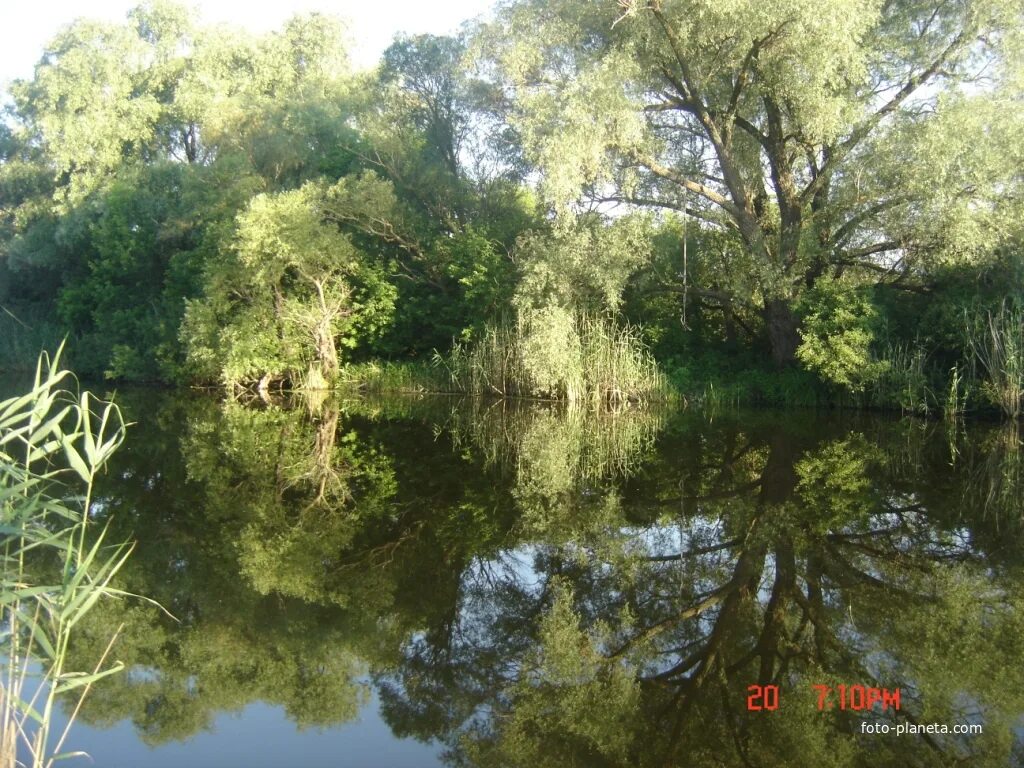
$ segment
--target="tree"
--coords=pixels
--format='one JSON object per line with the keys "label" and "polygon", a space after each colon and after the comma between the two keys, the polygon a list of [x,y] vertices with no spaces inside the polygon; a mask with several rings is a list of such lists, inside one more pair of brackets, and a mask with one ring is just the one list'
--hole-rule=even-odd
{"label": "tree", "polygon": [[336,205],[338,216],[347,219],[353,232],[369,238],[374,248],[388,257],[399,296],[393,329],[376,349],[389,356],[427,353],[450,346],[452,339],[478,336],[488,321],[506,312],[515,280],[511,250],[519,233],[539,223],[538,210],[522,185],[522,167],[516,159],[515,143],[498,108],[502,97],[493,84],[474,76],[465,64],[465,42],[462,38],[423,35],[398,38],[384,53],[378,75],[364,82],[355,116],[361,137],[350,146],[357,162],[374,176],[351,181],[368,187],[367,178],[375,178],[390,187],[386,208],[345,211],[343,205]]}
{"label": "tree", "polygon": [[188,305],[181,332],[192,364],[202,378],[219,378],[230,386],[256,384],[262,392],[274,381],[285,380],[317,389],[336,380],[339,370],[339,346],[355,346],[361,332],[371,333],[387,322],[394,300],[393,290],[382,274],[337,226],[326,221],[321,202],[325,192],[320,185],[310,183],[295,191],[256,196],[238,219],[234,248],[211,262],[206,272],[204,296]]}
{"label": "tree", "polygon": [[43,150],[56,179],[58,201],[78,202],[128,165],[169,160],[190,164],[209,164],[225,151],[241,150],[272,179],[294,165],[295,144],[303,147],[302,156],[309,155],[307,130],[287,141],[273,140],[259,130],[276,108],[284,104],[299,113],[297,105],[315,100],[340,101],[340,87],[349,70],[340,23],[319,14],[292,17],[281,30],[255,39],[243,33],[198,27],[185,7],[166,0],[155,0],[130,10],[126,25],[77,20],[52,41],[35,69],[33,79],[12,84],[16,120]]}
{"label": "tree", "polygon": [[236,215],[259,193],[299,187],[311,177],[342,175],[351,163],[346,91],[349,74],[340,23],[318,14],[293,17],[279,31],[259,37],[198,26],[183,6],[159,0],[132,9],[124,25],[79,21],[69,26],[48,47],[30,80],[13,83],[11,125],[0,136],[0,189],[4,191],[0,220],[3,237],[0,300],[32,318],[44,313],[59,318],[58,335],[72,335],[76,370],[86,374],[140,380],[181,380],[185,354],[178,339],[186,300],[201,293],[204,264],[231,251]]}
{"label": "tree", "polygon": [[1020,166],[1019,134],[1018,57],[1012,54],[1023,14],[1019,2],[996,0],[942,3],[830,1],[823,4],[742,2],[711,6],[695,0],[630,0],[602,2],[519,0],[503,6],[495,23],[482,30],[478,47],[489,50],[516,96],[511,118],[521,132],[530,158],[541,168],[546,195],[564,214],[581,195],[593,202],[627,204],[679,212],[726,234],[744,258],[732,260],[736,283],[717,290],[691,285],[692,294],[756,307],[765,325],[774,361],[781,366],[793,360],[800,340],[795,306],[802,293],[823,276],[851,272],[878,280],[907,285],[926,257],[976,252],[994,236],[992,195],[1005,191]]}

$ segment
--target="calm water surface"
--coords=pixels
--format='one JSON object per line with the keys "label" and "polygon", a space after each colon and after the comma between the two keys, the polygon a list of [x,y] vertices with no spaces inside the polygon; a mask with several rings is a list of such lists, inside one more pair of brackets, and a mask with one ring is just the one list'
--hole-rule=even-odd
{"label": "calm water surface", "polygon": [[[560,409],[434,400],[358,400],[252,406],[178,394],[131,390],[117,396],[133,425],[126,445],[99,484],[99,507],[115,538],[138,541],[118,586],[156,599],[175,619],[140,601],[106,601],[90,614],[73,649],[76,667],[90,668],[115,627],[125,625],[114,652],[131,670],[97,687],[82,712],[72,739],[101,768],[157,766],[832,766],[1019,765],[1024,704],[1024,455],[1012,428],[805,412],[757,413],[625,413],[607,417]],[[981,724],[982,734],[864,734],[865,725]],[[900,710],[861,707],[863,691],[839,701],[838,685],[900,690]],[[748,710],[753,684],[776,687],[750,702],[779,708]],[[834,687],[822,701],[814,685]]]}

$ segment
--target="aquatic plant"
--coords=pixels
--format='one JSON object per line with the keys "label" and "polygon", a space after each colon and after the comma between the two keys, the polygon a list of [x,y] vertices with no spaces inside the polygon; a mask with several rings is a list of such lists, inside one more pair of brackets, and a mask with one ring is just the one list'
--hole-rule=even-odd
{"label": "aquatic plant", "polygon": [[338,384],[345,389],[357,389],[371,393],[396,392],[419,393],[449,393],[452,388],[451,379],[441,363],[441,356],[437,353],[432,363],[417,361],[396,362],[390,361],[376,361],[346,365],[341,368]]}
{"label": "aquatic plant", "polygon": [[966,340],[971,351],[986,373],[988,378],[982,389],[997,406],[1010,418],[1018,418],[1024,409],[1024,311],[1009,307],[1005,302],[996,313],[986,312],[984,316],[978,315],[966,319]]}
{"label": "aquatic plant", "polygon": [[[96,400],[87,391],[77,395],[64,387],[72,375],[59,367],[60,351],[51,359],[44,354],[38,361],[32,386],[27,393],[0,402],[0,634],[0,768],[22,765],[45,768],[73,754],[61,751],[83,701],[95,681],[119,670],[122,665],[107,660],[119,630],[113,628],[109,643],[90,671],[71,670],[67,663],[69,645],[76,625],[102,597],[121,594],[109,584],[129,556],[131,545],[106,543],[106,528],[91,534],[93,479],[125,437],[125,424],[116,405]],[[59,699],[70,702],[71,710],[65,727],[57,734],[52,721]]]}
{"label": "aquatic plant", "polygon": [[964,414],[971,391],[970,382],[958,365],[954,364],[949,373],[949,384],[943,410],[944,416],[949,420],[956,420]]}
{"label": "aquatic plant", "polygon": [[454,392],[530,397],[609,406],[669,398],[670,389],[666,379],[635,328],[605,319],[549,307],[519,317],[516,323],[489,327],[480,340],[468,348],[458,346],[441,361],[449,374]]}
{"label": "aquatic plant", "polygon": [[867,391],[867,401],[870,406],[882,408],[898,408],[905,413],[927,414],[931,409],[935,399],[930,383],[927,362],[927,354],[921,347],[899,344],[893,344],[888,346],[881,359],[885,364],[881,374],[872,382]]}

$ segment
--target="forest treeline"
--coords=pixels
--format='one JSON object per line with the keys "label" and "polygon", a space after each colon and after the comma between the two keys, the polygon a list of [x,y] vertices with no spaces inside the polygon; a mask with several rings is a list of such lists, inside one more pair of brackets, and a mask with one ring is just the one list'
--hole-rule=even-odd
{"label": "forest treeline", "polygon": [[613,401],[678,391],[707,398],[794,402],[829,401],[917,410],[999,407],[1017,417],[1024,392],[1024,272],[1021,173],[1024,168],[1024,7],[1019,0],[762,2],[510,0],[454,37],[398,37],[370,72],[350,66],[342,23],[319,14],[297,16],[266,36],[202,23],[182,6],[158,0],[133,9],[124,23],[73,22],[47,46],[30,79],[13,82],[0,132],[0,366],[17,369],[66,336],[75,369],[84,376],[249,389],[331,387],[340,382]]}

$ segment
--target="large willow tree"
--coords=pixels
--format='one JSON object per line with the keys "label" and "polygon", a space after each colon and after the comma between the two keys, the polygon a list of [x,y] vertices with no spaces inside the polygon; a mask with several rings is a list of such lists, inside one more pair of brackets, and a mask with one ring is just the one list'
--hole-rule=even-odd
{"label": "large willow tree", "polygon": [[1018,51],[1015,30],[1023,22],[1020,0],[714,0],[514,0],[505,5],[480,39],[514,96],[513,119],[542,175],[547,199],[566,215],[579,210],[580,202],[622,203],[684,212],[723,236],[717,285],[685,287],[728,311],[741,306],[763,317],[775,362],[791,362],[800,340],[796,308],[800,295],[820,278],[856,275],[913,286],[928,259],[982,253],[1005,234],[998,217],[1006,215],[1007,180],[1020,170]]}

